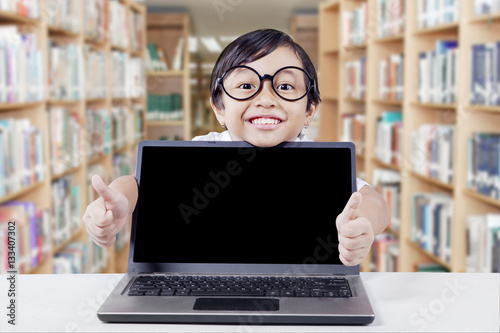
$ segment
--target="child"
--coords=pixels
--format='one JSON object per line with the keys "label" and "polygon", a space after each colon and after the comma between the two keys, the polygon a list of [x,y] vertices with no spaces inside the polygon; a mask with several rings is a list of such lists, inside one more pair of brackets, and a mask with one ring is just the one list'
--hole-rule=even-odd
{"label": "child", "polygon": [[[272,29],[252,31],[238,38],[225,48],[216,63],[212,74],[210,103],[221,126],[228,129],[221,133],[212,132],[205,136],[194,137],[194,140],[246,141],[256,146],[271,147],[285,141],[309,141],[301,131],[309,125],[320,102],[316,71],[306,52],[286,34]],[[381,196],[363,181],[358,178],[358,192],[353,193],[342,213],[336,217],[336,226],[338,230],[340,259],[346,265],[358,265],[368,253],[376,235],[382,232],[391,220],[388,206]],[[89,205],[83,218],[87,231],[96,244],[103,247],[109,247],[115,242],[117,233],[124,225],[129,215],[133,212],[138,196],[137,184],[134,175],[120,177],[107,186],[99,176],[95,175],[92,179],[93,186],[101,197]]]}

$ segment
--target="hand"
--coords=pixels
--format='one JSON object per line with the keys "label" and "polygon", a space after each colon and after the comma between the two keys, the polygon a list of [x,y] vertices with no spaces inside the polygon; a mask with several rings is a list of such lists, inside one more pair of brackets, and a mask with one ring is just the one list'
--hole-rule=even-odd
{"label": "hand", "polygon": [[88,233],[95,243],[102,247],[110,247],[116,240],[116,235],[123,227],[127,219],[129,211],[129,203],[125,195],[114,190],[107,186],[100,176],[94,175],[92,179],[92,185],[101,197],[89,204],[83,217],[84,222]]}
{"label": "hand", "polygon": [[368,219],[364,217],[358,216],[358,209],[362,202],[362,195],[358,192],[354,192],[351,196],[342,213],[337,216],[336,223],[338,233],[340,258],[340,259],[345,266],[353,266],[361,263],[370,250],[372,244],[374,240],[374,234],[372,225]]}

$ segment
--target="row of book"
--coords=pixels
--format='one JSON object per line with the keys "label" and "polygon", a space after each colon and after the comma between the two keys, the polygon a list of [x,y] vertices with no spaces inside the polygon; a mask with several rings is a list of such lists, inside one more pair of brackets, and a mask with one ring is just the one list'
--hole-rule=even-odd
{"label": "row of book", "polygon": [[383,233],[376,236],[374,241],[372,245],[371,254],[371,271],[376,272],[395,272],[398,270],[399,242],[397,238],[391,234],[387,233]]}
{"label": "row of book", "polygon": [[387,169],[376,168],[373,171],[372,187],[386,200],[391,212],[391,220],[388,226],[389,229],[393,231],[398,232],[400,228],[400,219],[401,215],[400,210],[401,204],[401,175],[398,171]]}
{"label": "row of book", "polygon": [[0,196],[4,196],[36,183],[44,180],[46,171],[44,159],[43,138],[42,131],[38,128],[33,126],[29,119],[0,118]]}
{"label": "row of book", "polygon": [[21,16],[29,18],[40,18],[40,0],[10,0],[8,1],[0,1],[0,10],[3,11],[14,13]]}
{"label": "row of book", "polygon": [[413,193],[412,202],[411,241],[430,253],[448,263],[450,262],[451,256],[451,238],[453,211],[453,201],[452,197],[444,193]]}
{"label": "row of book", "polygon": [[[135,173],[136,158],[137,154],[129,152],[127,153],[117,154],[113,156],[113,169],[112,171],[113,179],[116,179],[121,176],[126,175],[130,175]],[[129,243],[130,239],[130,234],[131,220],[130,217],[125,225],[116,236],[115,248],[116,252],[120,250]]]}
{"label": "row of book", "polygon": [[111,117],[105,108],[88,108],[86,111],[86,143],[87,159],[91,160],[100,156],[111,153],[111,146],[112,126]]}
{"label": "row of book", "polygon": [[51,27],[62,29],[76,33],[78,33],[82,30],[81,23],[81,17],[80,2],[72,0],[59,0],[55,2],[51,2],[45,7],[46,12],[47,22],[50,28]]}
{"label": "row of book", "polygon": [[143,129],[142,118],[143,112],[142,105],[138,104],[132,104],[132,110],[119,106],[114,106],[111,111],[112,117],[112,147],[116,150],[132,144],[142,139],[143,135]]}
{"label": "row of book", "polygon": [[468,159],[467,187],[472,190],[482,194],[496,199],[500,199],[500,133],[486,133],[476,132],[467,140],[468,150]]}
{"label": "row of book", "polygon": [[144,21],[145,19],[143,14],[132,11],[130,13],[130,34],[131,32],[130,41],[130,48],[131,52],[141,52],[144,41]]}
{"label": "row of book", "polygon": [[24,34],[19,32],[17,26],[5,25],[0,27],[0,103],[20,103],[40,101],[45,99],[45,76],[43,63],[44,59],[42,51],[39,49],[36,34]]}
{"label": "row of book", "polygon": [[379,64],[379,99],[386,100],[399,101],[403,101],[404,83],[403,79],[404,65],[404,59],[402,54],[394,54],[380,61]]}
{"label": "row of book", "polygon": [[458,42],[453,40],[437,40],[435,46],[434,50],[419,53],[419,74],[418,97],[418,101],[424,103],[453,103],[457,102],[458,90],[458,69],[459,63]]}
{"label": "row of book", "polygon": [[365,2],[361,2],[359,7],[351,11],[346,10],[342,12],[342,23],[343,45],[346,46],[360,45],[366,43],[366,35],[365,31],[368,26],[368,22],[369,18],[368,13],[368,4]]}
{"label": "row of book", "polygon": [[83,162],[83,143],[81,131],[82,126],[80,117],[77,113],[73,113],[64,107],[53,106],[48,109],[50,134],[50,162],[52,174],[57,175],[77,167]]}
{"label": "row of book", "polygon": [[109,37],[108,27],[109,5],[109,1],[103,0],[85,0],[84,3],[84,27],[85,37],[87,40],[98,41],[106,41]]}
{"label": "row of book", "polygon": [[106,98],[108,89],[107,84],[106,52],[92,49],[89,45],[86,45],[84,53],[85,63],[85,75],[86,83],[85,85],[86,99],[101,99]]}
{"label": "row of book", "polygon": [[81,228],[81,220],[83,214],[81,204],[81,187],[75,184],[73,174],[69,174],[52,182],[51,186],[52,202],[52,219],[51,223],[52,227],[52,236],[54,246],[60,245],[72,237],[75,232]]}
{"label": "row of book", "polygon": [[[50,215],[49,210],[38,206],[34,202],[26,201],[11,201],[0,205],[0,274],[4,274],[8,271],[16,271],[19,273],[27,273],[45,260],[50,254],[51,243],[50,224]],[[12,262],[12,252],[14,252],[15,263],[14,270],[10,265]]]}
{"label": "row of book", "polygon": [[419,127],[416,131],[411,133],[411,162],[413,171],[417,173],[440,181],[449,184],[453,184],[454,164],[454,155],[455,125],[424,124]]}
{"label": "row of book", "polygon": [[366,57],[362,57],[361,59],[354,61],[349,61],[345,63],[346,77],[346,97],[350,98],[359,99],[364,99],[366,95]]}
{"label": "row of book", "polygon": [[466,221],[467,233],[467,259],[466,264],[467,272],[481,272],[486,273],[493,272],[500,273],[500,214],[487,214],[485,215],[474,215],[468,216]]}
{"label": "row of book", "polygon": [[141,58],[134,57],[130,57],[128,53],[117,51],[113,51],[111,54],[111,60],[112,76],[111,74],[112,94],[113,98],[137,98],[145,95],[146,87],[144,63]]}
{"label": "row of book", "polygon": [[365,149],[366,137],[366,115],[362,113],[352,113],[348,114],[342,114],[342,134],[341,141],[349,141],[355,143],[356,150],[356,154],[360,155],[364,153]]}
{"label": "row of book", "polygon": [[417,14],[418,28],[421,29],[429,28],[454,22],[458,22],[460,11],[460,0],[418,0],[418,10]]}
{"label": "row of book", "polygon": [[177,71],[182,70],[183,62],[184,51],[184,47],[185,47],[183,38],[179,38],[175,49],[170,50],[165,48],[158,44],[152,43],[147,43],[146,62],[146,69],[149,71],[161,71],[172,70]]}
{"label": "row of book", "polygon": [[49,44],[49,73],[48,77],[49,81],[49,98],[52,100],[80,100],[84,98],[84,81],[83,50],[82,45],[74,44],[60,44],[52,40]]}
{"label": "row of book", "polygon": [[471,91],[470,89],[471,98],[470,103],[474,105],[500,105],[500,41],[495,42],[497,43],[476,44],[472,46],[471,55]]}
{"label": "row of book", "polygon": [[474,5],[475,15],[482,15],[500,12],[500,0],[474,0]]}
{"label": "row of book", "polygon": [[155,120],[159,121],[182,120],[184,116],[183,113],[182,101],[183,97],[182,94],[176,93],[171,93],[173,94],[164,95],[148,94],[147,101],[147,108],[146,119],[149,120],[155,121]]}
{"label": "row of book", "polygon": [[378,33],[378,37],[383,38],[403,34],[405,27],[405,0],[377,0],[377,13]]}
{"label": "row of book", "polygon": [[111,0],[109,4],[110,15],[109,16],[109,29],[111,45],[115,47],[119,47],[125,49],[129,48],[129,25],[126,6],[118,0]]}
{"label": "row of book", "polygon": [[375,154],[376,159],[384,163],[399,166],[401,165],[402,137],[403,139],[402,132],[403,127],[402,124],[402,111],[384,111],[381,116],[377,118],[376,129]]}
{"label": "row of book", "polygon": [[72,242],[54,256],[53,265],[53,272],[57,274],[67,274],[90,273],[101,273],[107,265],[109,258],[109,254],[107,249],[100,248],[89,239],[86,243],[82,242]]}

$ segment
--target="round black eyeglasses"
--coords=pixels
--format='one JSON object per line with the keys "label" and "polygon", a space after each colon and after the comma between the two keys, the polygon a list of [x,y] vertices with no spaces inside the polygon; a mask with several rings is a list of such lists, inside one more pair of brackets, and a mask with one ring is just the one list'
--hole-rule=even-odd
{"label": "round black eyeglasses", "polygon": [[221,85],[225,93],[230,97],[236,100],[243,101],[253,98],[261,89],[262,83],[266,78],[271,81],[274,92],[281,98],[287,101],[296,101],[301,99],[307,95],[314,85],[314,81],[309,74],[299,67],[291,66],[284,67],[280,69],[273,75],[266,74],[261,76],[255,69],[247,66],[235,66],[230,68],[217,80],[217,84]]}

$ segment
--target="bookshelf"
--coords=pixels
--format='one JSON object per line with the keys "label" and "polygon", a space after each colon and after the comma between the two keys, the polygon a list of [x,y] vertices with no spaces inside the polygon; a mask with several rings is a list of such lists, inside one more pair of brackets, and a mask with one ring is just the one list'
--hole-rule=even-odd
{"label": "bookshelf", "polygon": [[[88,180],[93,168],[98,164],[111,180],[114,156],[119,153],[135,156],[134,149],[144,133],[146,99],[144,80],[140,76],[144,59],[146,43],[145,26],[145,7],[130,0],[103,2],[87,1],[66,3],[49,9],[45,0],[31,2],[38,14],[34,17],[27,18],[20,5],[18,12],[0,9],[0,22],[2,26],[13,26],[19,33],[36,35],[36,45],[41,54],[41,68],[35,67],[35,73],[43,73],[40,100],[0,100],[0,122],[9,119],[26,119],[42,133],[43,161],[43,180],[23,186],[0,197],[1,206],[11,201],[25,201],[34,202],[37,208],[50,212],[48,235],[48,256],[36,265],[32,265],[26,273],[50,273],[68,268],[63,258],[79,251],[90,261],[93,256],[101,261],[96,265],[87,264],[85,272],[124,272],[123,261],[126,265],[128,252],[126,248],[101,250],[93,247],[88,241],[84,225],[81,219],[92,195]],[[126,94],[118,98],[114,95],[112,52],[122,52],[133,68],[125,67],[130,75],[127,86],[123,88]],[[110,9],[111,6],[120,6],[121,23],[130,21],[134,15],[140,17],[133,29],[127,24],[120,33],[126,44],[117,45],[111,40],[109,27],[111,15],[119,15]],[[113,123],[112,109],[116,107],[123,109],[123,121],[127,121],[130,135],[120,140],[121,145],[116,147],[117,138],[113,136],[120,124],[118,120]],[[88,131],[97,110],[101,111],[99,119],[107,118],[106,127],[95,126],[93,133]],[[77,192],[58,197],[55,188]],[[55,225],[70,216],[72,227]],[[87,243],[86,251],[81,248],[73,242]],[[63,215],[56,219],[56,211]],[[69,138],[71,144],[61,141]],[[32,9],[25,11],[31,14]]]}
{"label": "bookshelf", "polygon": [[[163,51],[167,70],[147,70],[148,109],[147,130],[147,138],[151,140],[166,139],[175,140],[173,139],[190,140],[193,135],[192,125],[190,71],[189,67],[190,57],[188,46],[189,27],[190,23],[189,15],[185,13],[147,13],[147,35],[148,45],[155,45],[157,49]],[[159,114],[159,117],[154,115],[150,117],[151,113]]]}
{"label": "bookshelf", "polygon": [[[499,133],[500,107],[492,105],[471,105],[471,54],[472,46],[478,44],[495,43],[500,40],[496,32],[500,27],[500,13],[475,15],[474,1],[462,1],[457,11],[449,16],[458,15],[458,20],[441,20],[438,24],[423,25],[419,20],[419,1],[404,1],[405,12],[404,31],[395,30],[393,34],[381,36],[381,9],[379,0],[356,1],[352,0],[332,0],[319,4],[319,65],[320,85],[323,101],[320,112],[319,141],[341,140],[343,136],[343,115],[350,113],[361,113],[366,117],[366,133],[365,152],[356,159],[358,171],[369,183],[373,182],[374,169],[385,169],[397,171],[401,175],[400,220],[399,230],[389,230],[397,239],[399,246],[398,271],[414,271],[419,264],[430,263],[438,264],[452,272],[467,272],[467,217],[473,215],[500,214],[500,200],[470,190],[467,185],[469,160],[468,141],[475,132]],[[450,259],[446,260],[412,240],[413,201],[415,193],[445,194],[453,200],[450,237]],[[420,100],[419,92],[419,54],[435,49],[438,40],[445,41],[457,41],[458,67],[455,99],[448,102]],[[414,149],[414,134],[427,124],[455,127],[453,135],[449,140],[452,144],[452,175],[451,182],[441,180],[434,176],[417,172],[419,151]],[[377,120],[387,110],[402,110],[402,129],[400,133],[400,157],[397,163],[387,163],[376,158]],[[403,64],[402,68],[404,92],[401,100],[386,99],[379,96],[379,62],[394,54],[402,54]],[[344,45],[343,12],[356,10],[364,1],[367,5],[368,11],[364,42],[358,45]],[[366,56],[366,90],[364,98],[355,99],[346,97],[346,62],[360,59]],[[367,259],[361,266],[361,270],[369,270],[371,266]],[[388,16],[399,10],[397,6],[389,10]]]}

